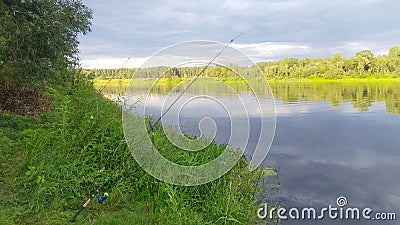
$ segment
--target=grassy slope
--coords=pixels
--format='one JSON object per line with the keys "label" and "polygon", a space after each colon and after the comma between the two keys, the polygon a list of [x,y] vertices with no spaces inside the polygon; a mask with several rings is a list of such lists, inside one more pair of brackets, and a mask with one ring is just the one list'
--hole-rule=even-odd
{"label": "grassy slope", "polygon": [[[46,91],[54,100],[50,111],[38,117],[30,118],[6,114],[0,117],[0,179],[2,200],[0,204],[0,224],[65,224],[79,207],[126,154],[130,154],[124,140],[121,121],[121,109],[115,104],[103,98],[88,84],[82,82],[67,90],[50,88]],[[257,192],[254,186],[261,176],[271,172],[267,170],[258,170],[252,173],[248,172],[246,160],[242,159],[227,175],[211,183],[194,187],[179,187],[156,181],[155,187],[156,195],[156,216],[152,218],[154,224],[211,224],[234,224],[238,222],[245,224],[256,224],[254,199]],[[78,224],[148,224],[147,205],[149,201],[151,177],[138,166],[133,159],[129,158],[122,168],[118,171],[105,188],[110,194],[105,204],[91,203],[78,219]],[[217,146],[212,144],[206,152],[211,152],[217,156],[224,150],[224,146]],[[173,152],[179,151],[170,145],[163,145],[163,149]],[[160,143],[166,138],[163,134],[158,133]],[[198,157],[186,161],[205,160]],[[179,157],[179,153],[170,155],[170,158]]]}

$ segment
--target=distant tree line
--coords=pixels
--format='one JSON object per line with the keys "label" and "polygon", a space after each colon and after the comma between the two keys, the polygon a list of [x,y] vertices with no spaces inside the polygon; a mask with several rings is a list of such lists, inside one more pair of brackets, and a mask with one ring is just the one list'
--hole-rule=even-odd
{"label": "distant tree line", "polygon": [[[364,50],[356,53],[354,57],[347,58],[343,57],[337,52],[330,58],[309,58],[305,59],[289,58],[284,58],[280,61],[256,63],[267,78],[275,78],[279,79],[286,78],[325,78],[329,79],[358,77],[362,78],[369,77],[398,77],[400,73],[400,46],[393,46],[387,55],[375,56],[373,52],[369,50]],[[111,78],[118,79],[129,79],[135,76],[134,78],[156,78],[163,74],[163,77],[168,79],[181,78],[190,78],[196,76],[205,67],[187,67],[171,68],[167,71],[167,67],[152,67],[138,70],[140,71],[135,74],[138,69],[134,68],[106,69],[88,69],[83,71],[89,79],[107,79]],[[209,77],[216,77],[220,79],[238,79],[238,75],[233,71],[237,71],[252,74],[256,67],[243,68],[235,65],[231,65],[232,70],[226,67],[217,65],[208,67],[203,76]]]}
{"label": "distant tree line", "polygon": [[286,77],[293,78],[318,77],[323,78],[335,78],[358,77],[364,78],[367,77],[398,77],[400,73],[400,50],[399,46],[393,46],[387,55],[375,56],[373,52],[369,50],[364,50],[356,53],[355,57],[345,58],[340,55],[340,53],[336,53],[330,58],[315,58],[307,59],[285,58],[278,62],[264,62],[258,63],[258,65],[265,75],[269,78],[277,77],[278,78]]}
{"label": "distant tree line", "polygon": [[[205,68],[201,66],[197,67],[186,67],[172,68],[168,69],[167,67],[161,66],[159,67],[154,67],[146,68],[138,70],[137,68],[130,68],[108,69],[87,69],[83,70],[88,79],[92,79],[96,78],[105,80],[110,78],[117,79],[125,79],[138,78],[157,78],[161,75],[163,75],[163,78],[169,79],[182,78],[189,78],[194,77],[201,72]],[[212,77],[216,77],[226,79],[231,79],[237,77],[236,73],[230,69],[222,66],[217,65],[208,67],[204,72],[203,76]],[[234,71],[237,71],[243,69],[235,65],[231,65]]]}

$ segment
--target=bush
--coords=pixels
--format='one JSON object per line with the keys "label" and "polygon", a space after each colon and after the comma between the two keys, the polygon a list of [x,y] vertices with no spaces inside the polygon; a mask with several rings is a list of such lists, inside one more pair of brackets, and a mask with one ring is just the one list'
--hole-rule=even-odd
{"label": "bush", "polygon": [[11,81],[15,85],[29,89],[33,89],[41,86],[47,82],[55,79],[59,81],[63,80],[70,73],[65,73],[65,69],[72,68],[77,64],[78,42],[77,37],[80,33],[85,34],[90,31],[92,11],[88,8],[79,0],[65,0],[19,1],[5,0],[0,2],[0,43],[0,80],[3,82]]}

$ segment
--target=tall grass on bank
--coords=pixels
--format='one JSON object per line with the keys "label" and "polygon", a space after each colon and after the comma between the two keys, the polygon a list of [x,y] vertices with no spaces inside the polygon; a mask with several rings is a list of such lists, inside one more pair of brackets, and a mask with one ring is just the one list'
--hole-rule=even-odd
{"label": "tall grass on bank", "polygon": [[[116,104],[104,98],[94,90],[90,83],[78,80],[70,88],[48,87],[46,92],[53,100],[50,111],[36,117],[27,117],[5,114],[0,117],[0,141],[1,152],[0,157],[1,173],[0,180],[2,201],[0,201],[0,224],[68,224],[69,219],[92,192],[129,152],[123,136],[121,117],[121,108]],[[258,184],[259,179],[272,171],[260,169],[250,173],[245,159],[241,158],[238,164],[227,174],[213,182],[199,186],[185,187],[171,185],[155,180],[155,197],[156,213],[151,215],[152,224],[256,224],[260,222],[256,217],[256,209],[255,200],[262,186]],[[150,190],[152,178],[130,157],[106,185],[104,191],[111,193],[105,204],[91,203],[78,219],[79,224],[147,224],[149,220],[146,207],[150,200]],[[172,145],[167,143],[167,139],[160,129],[157,133],[157,142],[163,145],[164,153],[169,159],[183,160],[195,164],[218,156],[226,148],[212,143],[205,151],[213,156],[205,155],[206,159],[190,154],[183,155]]]}

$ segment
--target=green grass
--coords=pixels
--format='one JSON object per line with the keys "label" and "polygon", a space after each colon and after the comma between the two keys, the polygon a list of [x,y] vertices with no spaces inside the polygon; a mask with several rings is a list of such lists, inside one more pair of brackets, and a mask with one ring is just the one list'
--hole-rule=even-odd
{"label": "green grass", "polygon": [[[83,80],[68,88],[62,87],[47,88],[46,93],[54,99],[49,112],[37,117],[24,117],[7,114],[0,116],[0,169],[1,199],[0,206],[0,224],[69,224],[68,221],[76,211],[96,188],[129,152],[123,136],[121,117],[121,108],[116,104],[102,97],[91,85]],[[199,186],[185,187],[171,185],[155,180],[155,199],[156,211],[151,218],[153,224],[257,224],[255,199],[261,186],[257,184],[261,177],[272,174],[270,170],[257,170],[253,172],[248,172],[248,163],[242,157],[238,164],[224,176],[210,183]],[[77,220],[79,224],[148,224],[147,206],[150,200],[150,189],[152,178],[130,157],[116,173],[103,190],[111,193],[105,204],[99,204],[94,201],[85,209]],[[157,142],[163,145],[164,153],[171,160],[190,162],[194,165],[216,157],[224,150],[224,146],[210,145],[203,155],[184,154],[170,144],[165,144],[167,140],[163,132],[157,131]]]}

